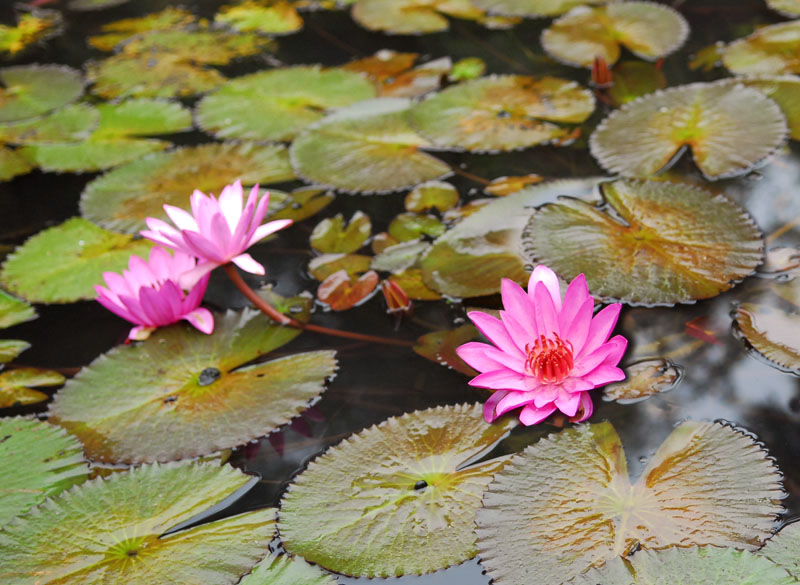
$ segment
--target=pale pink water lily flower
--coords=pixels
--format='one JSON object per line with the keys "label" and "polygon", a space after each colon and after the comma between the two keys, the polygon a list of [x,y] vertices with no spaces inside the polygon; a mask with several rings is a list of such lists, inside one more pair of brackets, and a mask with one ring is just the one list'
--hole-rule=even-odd
{"label": "pale pink water lily flower", "polygon": [[121,273],[106,272],[102,275],[108,288],[96,284],[97,301],[109,310],[136,325],[130,330],[128,338],[132,340],[144,340],[156,328],[185,320],[203,333],[210,334],[214,328],[213,316],[207,309],[199,307],[206,289],[210,275],[206,274],[185,294],[177,280],[178,276],[195,268],[196,258],[178,251],[173,255],[164,248],[156,246],[151,251],[148,262],[134,254],[129,261],[129,268]]}
{"label": "pale pink water lily flower", "polygon": [[577,276],[569,285],[563,300],[555,272],[540,264],[531,274],[527,293],[511,280],[503,279],[501,289],[503,307],[500,319],[479,311],[469,312],[470,319],[494,345],[472,342],[460,346],[456,352],[468,364],[482,373],[470,381],[470,385],[494,390],[484,406],[484,415],[488,423],[509,411],[521,407],[520,420],[525,425],[536,424],[558,410],[579,422],[587,419],[594,409],[588,390],[626,378],[624,372],[617,367],[627,347],[627,340],[619,335],[609,338],[619,316],[621,306],[618,302],[605,307],[593,317],[594,303],[588,291],[584,274]]}
{"label": "pale pink water lily flower", "polygon": [[218,198],[195,190],[191,197],[191,214],[180,208],[166,204],[162,207],[177,228],[160,219],[148,217],[145,222],[150,229],[141,231],[143,236],[159,244],[197,257],[198,265],[180,277],[180,284],[187,289],[216,267],[232,262],[244,271],[261,275],[265,274],[265,268],[245,252],[249,247],[269,235],[292,224],[292,220],[277,220],[261,225],[269,205],[269,192],[258,198],[258,186],[253,187],[245,204],[241,182],[237,180],[234,184],[224,187]]}

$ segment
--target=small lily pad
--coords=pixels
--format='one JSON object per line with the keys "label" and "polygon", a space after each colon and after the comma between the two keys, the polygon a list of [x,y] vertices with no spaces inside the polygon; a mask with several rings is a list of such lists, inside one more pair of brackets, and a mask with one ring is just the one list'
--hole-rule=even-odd
{"label": "small lily pad", "polygon": [[620,56],[622,47],[626,48],[639,58],[653,60],[663,57],[675,51],[685,42],[689,32],[688,23],[677,11],[663,4],[641,1],[613,2],[600,7],[578,6],[558,19],[542,33],[541,44],[545,51],[559,61],[579,67],[591,67],[596,58],[601,58],[609,65],[616,63]]}
{"label": "small lily pad", "polygon": [[362,212],[356,211],[345,227],[345,219],[340,213],[333,217],[324,219],[316,225],[310,237],[311,248],[323,253],[350,253],[359,250],[365,243],[371,233],[371,225],[370,218]]}
{"label": "small lily pad", "polygon": [[83,104],[75,104],[66,106],[39,119],[0,124],[0,142],[12,144],[33,144],[65,142],[73,142],[86,139],[96,128],[99,120],[99,114],[93,107]]}
{"label": "small lily pad", "polygon": [[89,183],[82,194],[80,205],[83,216],[104,227],[134,234],[145,227],[145,217],[166,218],[162,205],[168,204],[187,209],[192,188],[218,196],[224,186],[240,178],[245,185],[292,180],[293,176],[285,147],[275,145],[260,145],[243,143],[216,143],[180,148],[167,152],[160,152],[116,168]]}
{"label": "small lily pad", "polygon": [[11,295],[0,289],[0,328],[5,328],[37,318],[37,314],[34,308],[27,303]]}
{"label": "small lily pad", "polygon": [[337,585],[337,578],[325,572],[318,567],[307,562],[300,557],[292,557],[285,555],[269,555],[255,566],[251,572],[241,579],[238,585]]}
{"label": "small lily pad", "polygon": [[412,67],[420,54],[414,53],[401,53],[386,49],[382,49],[372,56],[354,61],[342,66],[342,69],[363,73],[377,86],[379,97],[417,97],[437,89],[441,86],[443,76],[450,75],[452,67],[452,62],[450,58],[446,57],[423,63],[416,67]]}
{"label": "small lily pad", "polygon": [[504,466],[505,458],[473,463],[492,449],[515,424],[509,419],[488,426],[482,419],[481,405],[460,405],[433,408],[388,419],[345,440],[311,462],[286,490],[281,505],[278,531],[287,550],[331,570],[353,576],[382,577],[425,573],[459,563],[475,556],[474,515],[482,494],[492,475]]}
{"label": "small lily pad", "polygon": [[322,282],[331,275],[342,270],[352,277],[362,274],[370,270],[372,258],[366,255],[336,253],[338,254],[323,254],[312,259],[309,263],[309,271],[314,278]]}
{"label": "small lily pad", "polygon": [[783,526],[781,530],[769,540],[766,544],[759,552],[759,554],[774,562],[786,570],[794,576],[800,578],[800,560],[797,555],[798,546],[800,546],[800,523],[794,522],[793,523]]}
{"label": "small lily pad", "polygon": [[302,187],[292,191],[288,202],[284,207],[271,216],[271,219],[290,219],[297,222],[307,219],[319,212],[335,200],[335,194],[327,189],[311,186],[309,187]]}
{"label": "small lily pad", "polygon": [[767,0],[767,5],[772,9],[790,18],[796,18],[800,17],[800,0]]}
{"label": "small lily pad", "polygon": [[747,37],[733,42],[726,47],[722,54],[722,61],[725,67],[734,74],[745,75],[763,75],[800,74],[800,20],[762,27]]}
{"label": "small lily pad", "polygon": [[302,66],[263,71],[230,80],[215,92],[203,98],[197,106],[196,117],[200,128],[220,138],[233,138],[259,140],[291,140],[301,130],[323,118],[326,111],[375,97],[376,93],[374,85],[362,75],[341,69],[324,69],[313,66]]}
{"label": "small lily pad", "polygon": [[18,405],[34,404],[50,398],[47,394],[31,389],[37,387],[61,386],[65,381],[65,377],[60,373],[50,370],[26,367],[6,370],[0,373],[0,409]]}
{"label": "small lily pad", "polygon": [[404,202],[406,210],[410,212],[421,212],[435,209],[441,212],[446,211],[456,206],[459,200],[459,195],[458,191],[452,184],[441,181],[429,181],[418,186],[407,195]]}
{"label": "small lily pad", "polygon": [[530,174],[521,176],[507,176],[499,177],[491,181],[489,185],[484,190],[485,193],[499,197],[503,197],[522,190],[526,187],[542,182],[545,178],[536,174]]}
{"label": "small lily pad", "polygon": [[428,287],[424,281],[422,270],[418,268],[408,268],[400,272],[390,275],[389,280],[400,286],[410,299],[426,301],[431,300],[439,300],[443,297],[440,293]]}
{"label": "small lily pad", "polygon": [[732,86],[727,83],[696,83],[671,88],[641,97],[616,110],[601,123],[590,138],[591,153],[608,172],[629,176],[648,176],[663,170],[676,160],[687,147],[691,148],[693,159],[706,178],[712,180],[744,174],[774,152],[785,140],[787,133],[786,121],[777,104],[756,90]]}
{"label": "small lily pad", "polygon": [[[89,458],[100,461],[134,463],[173,460],[209,454],[219,450],[238,446],[265,435],[294,417],[323,391],[325,380],[336,371],[336,362],[333,351],[319,351],[295,354],[250,366],[244,365],[295,338],[301,330],[274,324],[258,311],[248,309],[243,312],[215,316],[215,332],[210,337],[182,324],[156,330],[145,343],[116,347],[87,366],[57,394],[50,408],[51,419],[80,437]],[[295,305],[307,311],[309,302],[294,298]],[[123,392],[126,400],[111,400]]]}
{"label": "small lily pad", "polygon": [[73,102],[83,93],[84,83],[80,73],[68,67],[57,65],[27,65],[0,69],[0,119],[0,123],[13,122],[41,115]]}
{"label": "small lily pad", "polygon": [[531,218],[523,236],[524,255],[532,262],[545,263],[567,281],[585,273],[589,289],[594,296],[647,306],[690,302],[715,296],[731,288],[733,284],[752,274],[763,259],[763,241],[760,231],[746,211],[724,196],[690,185],[651,181],[620,180],[601,184],[608,212],[580,200],[564,198],[557,203],[541,206]]}
{"label": "small lily pad", "polygon": [[196,19],[192,13],[180,8],[168,7],[163,10],[140,17],[123,19],[103,25],[101,29],[103,34],[89,37],[87,41],[89,45],[99,50],[110,52],[121,42],[139,34],[155,30],[162,30],[178,28],[194,23]]}
{"label": "small lily pad", "polygon": [[477,57],[467,57],[460,60],[453,64],[452,70],[448,76],[451,81],[465,81],[481,77],[486,71],[487,67],[486,62]]}
{"label": "small lily pad", "polygon": [[786,118],[791,138],[795,140],[800,140],[800,77],[789,75],[783,76],[763,76],[736,78],[727,81],[732,85],[741,84],[758,90],[778,104]]}
{"label": "small lily pad", "polygon": [[34,166],[18,153],[16,150],[0,145],[0,181],[7,181],[17,176],[25,174],[33,170]]}
{"label": "small lily pad", "polygon": [[20,340],[0,339],[0,364],[8,363],[15,359],[19,354],[31,347],[31,346],[28,342]]}
{"label": "small lily pad", "polygon": [[663,358],[644,360],[627,366],[623,369],[626,375],[625,381],[607,385],[603,391],[603,399],[609,401],[613,400],[622,404],[632,404],[643,400],[653,395],[663,393],[671,390],[680,384],[684,376],[684,367]]}
{"label": "small lily pad", "polygon": [[253,478],[231,467],[212,463],[185,462],[176,464],[148,465],[89,481],[47,502],[32,513],[5,526],[0,533],[0,551],[3,561],[0,575],[6,582],[21,585],[100,585],[104,583],[125,583],[129,585],[173,585],[177,583],[211,583],[233,585],[263,556],[274,533],[274,511],[270,509],[257,510],[187,528],[182,527],[201,514],[239,495],[254,483]]}
{"label": "small lily pad", "polygon": [[435,238],[442,235],[446,229],[444,224],[437,216],[430,214],[402,213],[396,216],[390,223],[388,229],[388,233],[395,239],[400,242],[405,242],[419,239],[424,236]]}
{"label": "small lily pad", "polygon": [[671,583],[685,585],[791,585],[799,583],[779,566],[758,555],[745,551],[709,546],[686,548],[670,548],[658,551],[644,550],[625,560],[619,558],[613,559],[600,568],[594,569],[570,581],[570,585],[655,585]]}
{"label": "small lily pad", "polygon": [[561,584],[590,568],[642,549],[660,549],[671,546],[712,545],[757,550],[770,535],[781,509],[781,476],[774,463],[753,437],[724,424],[688,421],[677,427],[657,450],[635,484],[630,482],[622,443],[610,423],[584,425],[554,434],[527,448],[494,477],[483,499],[483,508],[477,512],[477,533],[482,565],[497,585],[526,582],[526,575],[535,575],[542,583]]}
{"label": "small lily pad", "polygon": [[[408,123],[407,117],[411,101],[403,98],[378,98],[351,105],[330,115],[298,136],[292,144],[290,151],[293,166],[298,176],[308,181],[355,193],[384,193],[411,188],[426,181],[443,178],[451,173],[449,165],[420,150],[431,146],[429,142],[417,134]],[[344,151],[348,156],[341,156]]]}
{"label": "small lily pad", "polygon": [[375,256],[371,265],[373,269],[386,272],[398,273],[403,271],[416,265],[421,257],[430,249],[431,244],[420,239],[415,239],[388,246]]}
{"label": "small lily pad", "polygon": [[506,75],[481,78],[455,85],[435,94],[412,108],[410,118],[412,125],[436,146],[480,152],[507,151],[554,141],[565,137],[570,129],[552,123],[581,123],[593,112],[595,105],[593,94],[572,81],[553,77],[534,77],[518,75]]}
{"label": "small lily pad", "polygon": [[294,33],[302,29],[303,25],[303,19],[297,12],[296,8],[289,2],[284,0],[245,0],[236,4],[223,6],[215,16],[214,21],[219,24],[226,25],[240,32],[255,32],[270,35],[282,35]]}
{"label": "small lily pad", "polygon": [[[24,513],[47,498],[85,480],[88,476],[88,466],[85,461],[79,441],[60,428],[44,422],[28,418],[0,418],[0,474],[4,478],[0,488],[3,504],[0,508],[0,526],[6,525],[12,518]],[[5,554],[0,565],[0,578],[7,568]]]}
{"label": "small lily pad", "polygon": [[420,34],[446,31],[449,27],[447,16],[476,20],[484,14],[472,4],[470,0],[448,0],[444,2],[430,2],[430,0],[358,0],[352,7],[352,16],[355,21],[368,30],[380,31],[392,34]]}
{"label": "small lily pad", "polygon": [[233,33],[199,27],[201,28],[166,29],[154,30],[134,37],[122,45],[121,55],[154,57],[160,54],[168,54],[178,59],[196,64],[213,65],[227,65],[236,58],[257,55],[273,45],[273,41],[265,37],[251,33]]}
{"label": "small lily pad", "polygon": [[145,240],[134,240],[132,236],[107,231],[82,218],[72,218],[64,223],[47,229],[33,236],[8,256],[0,272],[0,282],[11,292],[31,302],[54,303],[66,303],[95,298],[94,284],[102,284],[102,272],[120,272],[127,267],[130,255],[147,256],[152,244]]}
{"label": "small lily pad", "polygon": [[53,11],[43,11],[39,13],[24,13],[20,15],[16,26],[12,26],[0,24],[0,54],[16,55],[31,45],[56,34],[61,21],[60,13]]}
{"label": "small lily pad", "polygon": [[466,364],[456,353],[456,349],[467,342],[477,340],[480,336],[478,329],[473,324],[465,324],[455,329],[432,332],[419,337],[413,348],[414,352],[429,360],[446,366],[468,376],[477,376],[478,372]]}
{"label": "small lily pad", "polygon": [[604,4],[609,0],[472,0],[474,5],[485,10],[491,14],[497,14],[506,16],[529,17],[551,17],[565,13],[578,6]]}
{"label": "small lily pad", "polygon": [[327,304],[333,311],[344,311],[360,304],[368,300],[377,287],[379,280],[377,273],[370,270],[359,276],[350,275],[346,270],[342,269],[331,274],[322,281],[317,291],[317,297],[321,302]]}
{"label": "small lily pad", "polygon": [[620,106],[648,94],[653,93],[667,86],[667,80],[660,67],[655,64],[639,61],[625,61],[617,63],[613,70],[613,86],[608,89],[608,96],[614,105]]}

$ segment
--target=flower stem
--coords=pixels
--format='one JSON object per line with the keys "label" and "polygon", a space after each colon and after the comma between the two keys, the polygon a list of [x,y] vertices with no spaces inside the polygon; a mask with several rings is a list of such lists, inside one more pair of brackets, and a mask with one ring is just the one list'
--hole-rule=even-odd
{"label": "flower stem", "polygon": [[231,280],[242,293],[249,300],[260,310],[273,320],[283,325],[333,336],[374,343],[407,347],[412,347],[413,343],[409,341],[389,338],[333,329],[308,323],[304,324],[279,312],[256,293],[243,279],[233,264],[229,263],[223,266],[226,273]]}

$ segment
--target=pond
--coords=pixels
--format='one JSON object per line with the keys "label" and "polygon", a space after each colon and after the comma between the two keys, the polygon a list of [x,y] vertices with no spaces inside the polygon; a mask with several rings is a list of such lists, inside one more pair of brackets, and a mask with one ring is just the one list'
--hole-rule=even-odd
{"label": "pond", "polygon": [[[0,7],[0,354],[0,547],[0,583],[366,583],[369,576],[407,584],[652,583],[658,574],[675,583],[797,583],[800,498],[800,162],[800,3],[796,0],[704,0],[643,3],[561,0],[41,0]],[[189,210],[193,190],[216,195],[237,180],[272,192],[265,222],[289,220],[247,251],[253,258],[211,271],[196,326],[213,313],[214,333],[207,336],[184,322],[128,337],[132,325],[93,300],[105,272],[123,272],[132,253],[147,258],[152,244],[138,234],[166,203]],[[583,272],[595,302],[582,303],[585,326],[623,304],[613,334],[626,338],[619,384],[611,347],[589,368],[578,323],[560,322],[561,335],[503,349],[506,332],[491,328],[501,309],[530,319],[511,332],[543,330],[547,311],[580,312],[565,286]],[[588,386],[531,405],[521,425],[519,407],[487,424],[482,409],[493,388],[506,393],[513,383],[469,381],[510,351],[538,390],[556,387],[583,362]],[[533,308],[521,309],[505,277],[528,287],[528,272],[547,264],[559,277],[562,294],[531,285]],[[242,293],[247,288],[294,320],[315,324],[305,330],[268,321]],[[491,342],[503,350],[465,352],[457,346]],[[354,339],[312,330],[314,326],[368,336]]]}

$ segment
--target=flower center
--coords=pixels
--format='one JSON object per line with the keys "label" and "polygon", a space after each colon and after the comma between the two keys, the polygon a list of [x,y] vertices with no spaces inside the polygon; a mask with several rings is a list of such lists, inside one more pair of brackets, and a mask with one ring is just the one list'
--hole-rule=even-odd
{"label": "flower center", "polygon": [[568,376],[574,365],[572,344],[568,341],[564,342],[557,334],[553,333],[554,339],[550,339],[542,335],[535,342],[532,347],[529,343],[525,349],[527,353],[526,368],[531,373],[540,381],[544,383],[558,383]]}

